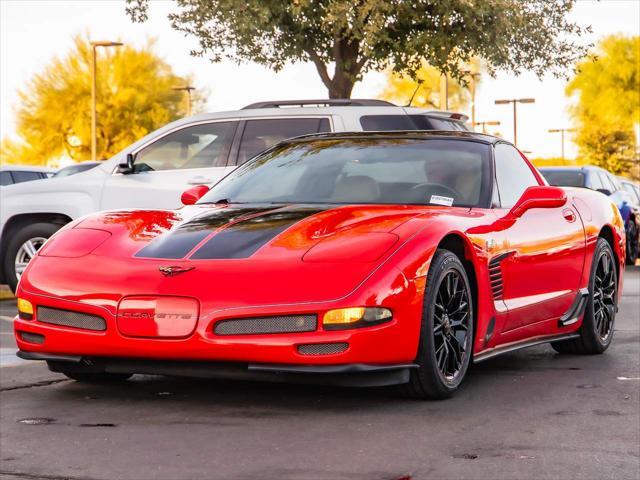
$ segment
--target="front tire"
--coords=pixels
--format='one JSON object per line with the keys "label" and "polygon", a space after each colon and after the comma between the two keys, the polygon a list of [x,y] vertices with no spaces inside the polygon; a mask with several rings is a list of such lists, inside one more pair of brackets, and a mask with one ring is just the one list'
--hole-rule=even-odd
{"label": "front tire", "polygon": [[585,354],[599,354],[604,352],[610,345],[613,337],[615,316],[617,309],[617,274],[614,253],[606,240],[599,238],[596,247],[590,275],[589,290],[589,296],[582,324],[578,332],[581,336],[571,340],[560,342],[554,342],[550,345],[559,353]]}
{"label": "front tire", "polygon": [[456,391],[466,375],[472,354],[473,330],[474,325],[472,295],[468,278],[464,267],[458,257],[450,251],[438,249],[433,257],[427,278],[422,317],[419,348],[415,363],[419,365],[418,369],[411,370],[409,383],[402,386],[405,394],[417,398],[440,399],[451,397]]}
{"label": "front tire", "polygon": [[15,293],[20,276],[31,259],[48,238],[52,236],[61,226],[56,224],[40,222],[31,224],[24,226],[16,232],[11,234],[3,260],[3,268],[5,279],[11,290]]}

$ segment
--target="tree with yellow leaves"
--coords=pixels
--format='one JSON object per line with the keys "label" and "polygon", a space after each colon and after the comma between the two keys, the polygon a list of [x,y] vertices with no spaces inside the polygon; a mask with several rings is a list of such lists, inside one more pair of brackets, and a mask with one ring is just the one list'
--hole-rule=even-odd
{"label": "tree with yellow leaves", "polygon": [[[399,105],[407,105],[437,109],[444,108],[445,103],[444,98],[445,93],[443,89],[444,85],[442,76],[439,70],[422,60],[422,66],[416,73],[414,78],[408,75],[399,74],[390,69],[386,72],[387,82],[379,97]],[[471,97],[469,86],[471,81],[478,82],[469,77],[469,82],[465,85],[451,78],[447,79],[448,109],[459,111],[464,110],[469,104]],[[465,70],[475,73],[479,72],[479,62],[473,62],[472,66]]]}
{"label": "tree with yellow leaves", "polygon": [[[79,36],[74,39],[74,48],[63,58],[56,58],[40,73],[34,76],[23,91],[18,92],[17,123],[16,130],[19,140],[3,139],[1,147],[2,163],[44,164],[51,159],[67,157],[77,161],[90,159],[91,153],[91,47],[88,39]],[[184,115],[187,107],[183,92],[175,91],[174,87],[188,84],[189,79],[176,76],[169,65],[153,52],[153,41],[139,49],[129,46],[99,51],[97,66],[97,159],[106,159],[151,131]],[[195,101],[197,105],[202,103],[201,96],[196,96]]]}
{"label": "tree with yellow leaves", "polygon": [[577,127],[576,142],[579,148],[582,161],[598,165],[615,173],[639,177],[640,173],[638,163],[638,146],[635,131],[640,123],[640,36],[614,36],[607,37],[600,42],[594,55],[580,62],[577,67],[577,74],[568,85],[566,89],[567,94],[575,97],[576,101],[570,110]]}

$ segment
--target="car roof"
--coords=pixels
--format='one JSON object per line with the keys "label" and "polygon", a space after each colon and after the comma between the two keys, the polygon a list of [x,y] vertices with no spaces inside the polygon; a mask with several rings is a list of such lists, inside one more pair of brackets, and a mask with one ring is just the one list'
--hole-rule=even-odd
{"label": "car roof", "polygon": [[42,166],[38,166],[16,165],[11,164],[7,165],[0,165],[0,171],[29,171],[38,172],[51,173],[55,172],[55,169],[48,167]]}
{"label": "car roof", "polygon": [[491,135],[476,132],[464,131],[411,130],[409,131],[382,131],[348,132],[314,133],[296,137],[283,141],[282,143],[298,141],[307,141],[325,139],[386,139],[390,138],[419,139],[432,139],[471,140],[486,144],[509,143],[502,139]]}
{"label": "car roof", "polygon": [[404,107],[391,105],[383,106],[336,105],[322,106],[293,106],[275,107],[269,106],[268,102],[261,102],[267,105],[259,108],[247,108],[253,105],[237,110],[204,113],[183,119],[191,122],[224,118],[236,118],[241,119],[251,117],[309,116],[326,115],[351,115],[359,117],[365,115],[384,115],[421,114],[464,123],[468,120],[468,116],[458,112],[435,110],[416,107]]}

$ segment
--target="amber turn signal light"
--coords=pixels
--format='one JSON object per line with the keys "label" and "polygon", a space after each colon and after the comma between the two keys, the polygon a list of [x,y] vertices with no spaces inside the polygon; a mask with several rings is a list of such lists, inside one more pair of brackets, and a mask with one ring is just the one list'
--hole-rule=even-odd
{"label": "amber turn signal light", "polygon": [[34,310],[33,305],[27,300],[18,297],[17,301],[18,317],[23,320],[33,320]]}
{"label": "amber turn signal light", "polygon": [[323,317],[323,325],[325,330],[332,330],[357,328],[375,325],[392,320],[392,312],[388,309],[380,307],[350,307],[347,308],[331,310],[325,313]]}

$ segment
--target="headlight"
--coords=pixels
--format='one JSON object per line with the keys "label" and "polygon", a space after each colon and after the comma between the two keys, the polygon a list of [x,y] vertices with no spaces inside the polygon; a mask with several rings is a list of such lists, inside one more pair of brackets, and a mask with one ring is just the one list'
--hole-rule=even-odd
{"label": "headlight", "polygon": [[96,229],[72,228],[60,232],[52,237],[39,251],[38,255],[45,257],[53,257],[74,258],[81,257],[90,253],[107,240],[111,236],[110,232]]}
{"label": "headlight", "polygon": [[351,307],[349,308],[337,309],[326,312],[323,317],[323,326],[325,330],[335,330],[357,328],[375,325],[393,320],[392,313],[390,309],[379,307]]}
{"label": "headlight", "polygon": [[18,297],[17,301],[18,317],[23,320],[33,320],[34,310],[33,305],[27,300]]}

